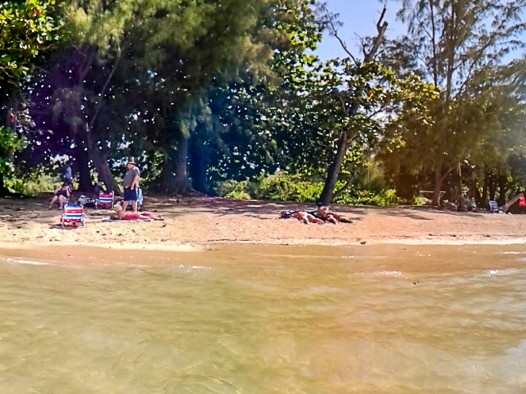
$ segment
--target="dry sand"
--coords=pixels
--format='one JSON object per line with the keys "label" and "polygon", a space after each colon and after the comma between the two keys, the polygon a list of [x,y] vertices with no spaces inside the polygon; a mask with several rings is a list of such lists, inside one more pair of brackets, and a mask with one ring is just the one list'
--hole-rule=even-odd
{"label": "dry sand", "polygon": [[[334,210],[352,219],[353,224],[304,224],[294,219],[279,219],[279,211],[286,209],[313,209],[313,205],[293,203],[279,203],[264,201],[238,201],[214,198],[172,198],[146,197],[144,209],[164,216],[165,221],[104,221],[112,211],[86,208],[86,227],[62,229],[59,224],[60,210],[47,210],[48,195],[37,198],[23,199],[0,198],[0,255],[38,254],[58,246],[78,251],[78,245],[96,247],[103,251],[129,249],[163,252],[197,252],[214,248],[222,244],[322,245],[407,244],[430,245],[473,244],[517,244],[526,242],[526,215],[490,214],[486,212],[470,213],[443,211],[427,207],[404,206],[387,208],[334,206]],[[99,256],[106,254],[114,260],[115,256],[102,252]],[[123,253],[112,252],[117,256]]]}

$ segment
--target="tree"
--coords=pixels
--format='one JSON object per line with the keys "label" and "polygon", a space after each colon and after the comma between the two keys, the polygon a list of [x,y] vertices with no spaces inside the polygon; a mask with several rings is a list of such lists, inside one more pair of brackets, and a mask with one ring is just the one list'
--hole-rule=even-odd
{"label": "tree", "polygon": [[54,0],[27,0],[17,2],[13,1],[0,3],[0,47],[1,51],[0,60],[0,104],[4,104],[9,92],[18,87],[18,82],[30,73],[33,60],[42,52],[50,48],[53,43],[58,41],[61,37],[60,30],[62,26],[60,11]]}
{"label": "tree", "polygon": [[14,131],[17,124],[16,112],[18,100],[13,97],[19,88],[19,82],[30,74],[32,70],[32,62],[40,55],[51,48],[53,43],[60,41],[62,24],[60,8],[55,4],[55,0],[24,0],[26,1],[0,3],[0,116],[6,118],[5,125],[0,125],[0,194],[4,195],[9,192],[4,185],[4,175],[12,171],[13,152],[23,147],[23,138]]}
{"label": "tree", "polygon": [[[319,40],[319,35],[311,34],[317,31],[313,23],[314,15],[308,0],[294,0],[244,1],[233,0],[222,4],[190,5],[183,9],[163,3],[149,13],[155,17],[134,28],[134,34],[145,38],[134,45],[133,65],[138,71],[137,77],[140,102],[132,102],[134,116],[133,127],[148,133],[148,138],[163,155],[160,190],[172,193],[184,193],[191,190],[189,174],[202,180],[193,182],[202,186],[206,171],[203,152],[196,148],[206,141],[206,148],[211,155],[206,158],[207,164],[217,169],[229,161],[239,169],[243,166],[238,155],[233,153],[246,146],[252,153],[266,149],[259,150],[248,141],[264,143],[262,113],[266,111],[265,103],[280,83],[279,79],[289,68],[289,63],[294,61],[291,52],[302,55],[311,39]],[[187,170],[188,163],[201,168]],[[184,24],[175,23],[174,19],[188,21]],[[257,167],[258,159],[250,163]],[[195,26],[195,30],[189,30],[189,26]],[[172,29],[167,34],[167,25]]]}
{"label": "tree", "polygon": [[[420,81],[417,75],[411,74],[400,77],[395,71],[375,61],[375,57],[381,45],[387,24],[382,22],[385,8],[377,25],[378,35],[372,39],[364,41],[364,59],[359,59],[349,51],[341,39],[341,43],[348,56],[344,59],[335,59],[323,64],[314,64],[291,75],[289,83],[289,95],[286,107],[296,115],[284,116],[284,122],[297,126],[285,138],[289,151],[296,150],[325,172],[325,184],[319,200],[324,204],[329,204],[334,195],[343,192],[353,181],[354,167],[363,163],[368,154],[372,154],[378,147],[379,142],[392,138],[384,132],[386,124],[399,117],[400,109],[404,102],[416,108],[420,100],[426,96],[431,97],[434,93],[433,87]],[[334,16],[329,14],[327,23],[335,36],[339,39]],[[339,190],[335,190],[338,181],[343,181],[343,187]],[[341,179],[342,171],[346,177]]]}
{"label": "tree", "polygon": [[[438,204],[442,184],[448,175],[465,159],[474,154],[482,141],[492,133],[498,132],[497,113],[501,108],[494,104],[495,93],[509,80],[513,64],[509,62],[512,52],[523,47],[523,41],[520,37],[526,27],[522,13],[526,4],[524,0],[500,0],[489,2],[485,0],[464,1],[460,0],[403,0],[399,17],[409,24],[409,36],[412,40],[420,74],[441,89],[441,97],[429,106],[430,123],[408,125],[406,132],[406,154],[415,154],[409,161],[421,163],[422,168],[431,170],[433,174],[434,204]],[[421,157],[426,152],[425,159]]]}
{"label": "tree", "polygon": [[119,65],[125,44],[124,29],[135,16],[136,0],[125,0],[114,3],[101,2],[97,0],[80,0],[70,3],[67,9],[66,27],[68,31],[68,41],[48,61],[49,69],[42,72],[36,85],[31,88],[33,103],[33,111],[38,124],[44,131],[50,128],[56,131],[46,143],[52,150],[61,149],[52,153],[70,154],[75,157],[79,174],[79,190],[90,191],[92,187],[90,163],[96,168],[99,178],[104,181],[107,187],[119,193],[121,188],[115,181],[107,160],[111,144],[111,136],[106,126],[98,123],[103,109],[108,103],[112,80]]}

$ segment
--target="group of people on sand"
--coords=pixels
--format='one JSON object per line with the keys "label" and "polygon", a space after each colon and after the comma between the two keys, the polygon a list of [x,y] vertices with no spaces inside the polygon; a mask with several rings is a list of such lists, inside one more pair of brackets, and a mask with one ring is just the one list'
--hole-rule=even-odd
{"label": "group of people on sand", "polygon": [[[140,171],[137,166],[134,157],[129,157],[126,165],[127,169],[123,179],[124,193],[122,203],[114,204],[113,209],[115,213],[110,219],[123,220],[165,220],[162,216],[155,215],[150,212],[138,212],[138,192],[140,176]],[[318,204],[317,209],[312,211],[296,210],[281,211],[280,218],[293,218],[304,222],[305,224],[312,223],[322,224],[327,222],[335,224],[340,222],[345,223],[352,223],[352,220],[341,215],[331,210],[329,206]],[[54,204],[58,204],[61,211],[71,197],[72,174],[70,164],[66,170],[63,184],[56,189],[49,205],[50,210]],[[131,205],[131,212],[127,212],[128,205]]]}
{"label": "group of people on sand", "polygon": [[[127,170],[123,179],[124,194],[122,204],[114,204],[115,215],[111,218],[123,220],[165,220],[160,216],[156,216],[149,212],[138,212],[138,192],[140,176],[140,171],[137,166],[134,157],[128,157],[126,166]],[[72,192],[72,174],[71,165],[68,164],[64,173],[64,181],[54,192],[49,204],[51,210],[56,203],[61,211],[71,198]],[[126,212],[129,205],[131,205],[132,211]]]}
{"label": "group of people on sand", "polygon": [[[164,220],[163,216],[157,216],[149,212],[138,212],[138,192],[140,176],[140,171],[136,165],[135,159],[133,157],[129,157],[127,163],[127,170],[123,180],[124,192],[124,198],[121,205],[116,203],[113,208],[115,212],[115,216],[111,219],[124,220]],[[126,212],[126,210],[131,201],[132,212]]]}
{"label": "group of people on sand", "polygon": [[291,211],[292,210],[280,211],[280,218],[286,219],[289,218],[293,218],[303,222],[304,224],[313,223],[322,224],[327,222],[335,224],[339,222],[346,223],[352,223],[352,220],[341,215],[331,210],[329,206],[318,204],[317,209],[312,211],[297,210]]}

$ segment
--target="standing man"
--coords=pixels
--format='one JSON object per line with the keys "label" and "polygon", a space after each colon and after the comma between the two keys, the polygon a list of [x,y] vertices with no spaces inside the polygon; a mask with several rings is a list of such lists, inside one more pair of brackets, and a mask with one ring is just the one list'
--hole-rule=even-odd
{"label": "standing man", "polygon": [[131,201],[132,208],[134,213],[138,212],[137,211],[137,190],[139,183],[140,176],[140,172],[136,165],[134,157],[129,157],[127,164],[127,171],[125,175],[123,180],[124,192],[124,200],[122,206],[124,212],[128,206],[128,202]]}
{"label": "standing man", "polygon": [[70,186],[72,183],[72,172],[71,161],[69,161],[66,165],[66,166],[64,170],[64,182],[69,184]]}

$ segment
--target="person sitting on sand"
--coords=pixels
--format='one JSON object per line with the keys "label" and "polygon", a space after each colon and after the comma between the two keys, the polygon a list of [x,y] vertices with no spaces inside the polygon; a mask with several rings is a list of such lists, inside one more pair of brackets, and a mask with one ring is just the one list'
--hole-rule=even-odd
{"label": "person sitting on sand", "polygon": [[286,210],[288,211],[281,211],[280,214],[280,218],[286,219],[289,218],[294,218],[298,220],[302,221],[306,224],[311,223],[323,224],[324,222],[313,215],[312,214],[305,211],[298,210],[294,211]]}
{"label": "person sitting on sand", "polygon": [[326,206],[320,205],[315,212],[315,216],[320,219],[336,224],[339,222],[348,223],[352,223],[352,220],[344,217],[337,213],[333,211],[331,211],[329,206]]}
{"label": "person sitting on sand", "polygon": [[52,209],[53,206],[56,202],[59,206],[59,209],[62,210],[67,201],[71,196],[71,192],[70,190],[69,183],[64,182],[64,183],[55,190],[52,198],[49,205],[49,209]]}
{"label": "person sitting on sand", "polygon": [[165,220],[161,215],[157,216],[150,212],[128,212],[124,211],[122,206],[118,204],[114,206],[114,210],[116,213],[116,219],[121,220],[144,220],[148,221],[153,220]]}

